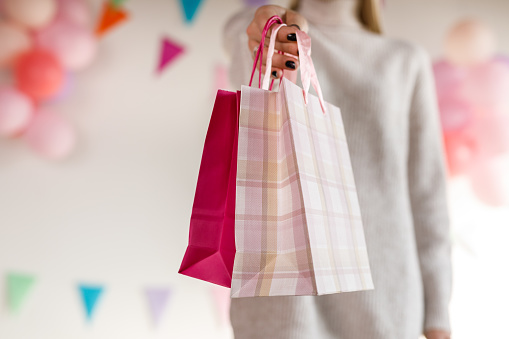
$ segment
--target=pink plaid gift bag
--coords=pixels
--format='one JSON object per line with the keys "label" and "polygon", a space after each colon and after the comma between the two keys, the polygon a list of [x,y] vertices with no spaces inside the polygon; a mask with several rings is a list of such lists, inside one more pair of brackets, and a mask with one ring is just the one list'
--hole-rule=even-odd
{"label": "pink plaid gift bag", "polygon": [[[360,211],[345,133],[339,108],[323,101],[316,75],[310,56],[310,39],[303,31],[297,34],[302,82],[304,90],[286,79],[282,80],[278,92],[269,92],[270,64],[277,32],[282,25],[273,28],[268,54],[267,68],[262,89],[243,86],[241,92],[238,143],[235,222],[235,234],[236,252],[232,276],[231,297],[275,296],[288,295],[317,295],[373,289]],[[310,84],[314,87],[319,97],[307,94]]]}

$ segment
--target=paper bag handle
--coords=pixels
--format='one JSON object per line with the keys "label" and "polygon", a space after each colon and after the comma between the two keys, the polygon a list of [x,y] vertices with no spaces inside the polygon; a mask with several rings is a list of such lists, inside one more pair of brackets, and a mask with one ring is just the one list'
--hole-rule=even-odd
{"label": "paper bag handle", "polygon": [[[261,78],[262,69],[263,55],[263,51],[265,46],[265,42],[267,34],[272,25],[277,24],[281,24],[283,21],[279,16],[275,15],[270,18],[266,23],[262,32],[261,41],[256,54],[250,79],[249,86],[252,86],[253,77],[259,60],[260,61],[259,68],[259,89],[262,83]],[[270,90],[272,89],[273,79],[270,86]],[[283,54],[279,50],[278,53]]]}
{"label": "paper bag handle", "polygon": [[[310,85],[312,85],[318,96],[321,107],[323,113],[325,113],[325,106],[321,89],[311,57],[311,38],[304,32],[300,30],[297,30],[296,35],[299,54],[300,69],[304,100],[307,105]],[[274,53],[277,34],[280,28],[287,25],[282,23],[282,19],[277,16],[272,16],[267,22],[262,33],[262,39],[255,60],[251,76],[250,85],[251,85],[254,74],[258,61],[260,60],[259,77],[259,88],[261,81],[261,68],[263,56],[263,51],[265,39],[269,29],[275,24],[277,24],[272,31],[268,49],[268,53],[266,63],[266,68],[262,88],[269,91],[269,82],[271,78],[272,57]],[[270,84],[270,89],[271,91],[274,79]]]}

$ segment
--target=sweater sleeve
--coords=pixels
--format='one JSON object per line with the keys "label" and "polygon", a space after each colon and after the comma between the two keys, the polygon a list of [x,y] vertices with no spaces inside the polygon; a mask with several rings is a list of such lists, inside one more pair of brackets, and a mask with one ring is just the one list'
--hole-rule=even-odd
{"label": "sweater sleeve", "polygon": [[254,19],[255,8],[250,8],[248,9],[244,9],[230,18],[225,25],[223,31],[223,45],[226,52],[230,59],[230,67],[229,72],[230,82],[233,88],[240,89],[240,85],[248,85],[253,65],[253,60],[248,45],[248,40],[246,30],[249,24]]}
{"label": "sweater sleeve", "polygon": [[448,312],[452,284],[451,251],[444,157],[438,108],[431,65],[428,55],[424,50],[418,50],[417,56],[418,64],[418,69],[411,103],[409,127],[408,183],[421,273],[423,279],[425,310],[424,331],[433,329],[450,331],[449,312]]}

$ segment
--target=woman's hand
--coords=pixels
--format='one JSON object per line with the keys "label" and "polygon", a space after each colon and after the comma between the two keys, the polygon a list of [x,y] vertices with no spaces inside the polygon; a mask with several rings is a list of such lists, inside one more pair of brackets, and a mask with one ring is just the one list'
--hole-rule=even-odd
{"label": "woman's hand", "polygon": [[451,339],[451,334],[448,332],[440,330],[431,330],[426,332],[425,332],[424,336],[425,334],[426,339]]}
{"label": "woman's hand", "polygon": [[[282,27],[278,32],[276,40],[275,49],[291,55],[274,54],[272,61],[272,76],[276,78],[280,77],[282,73],[282,69],[294,70],[298,68],[298,58],[297,60],[298,51],[295,32],[299,29],[305,32],[308,30],[308,24],[305,18],[293,11],[279,6],[271,5],[266,5],[257,9],[253,20],[248,27],[246,31],[249,40],[248,42],[249,48],[252,52],[253,60],[256,54],[257,49],[260,44],[263,29],[268,19],[277,14],[288,27]],[[270,38],[270,30],[265,40],[262,64],[263,65],[262,72],[265,72],[266,57]]]}

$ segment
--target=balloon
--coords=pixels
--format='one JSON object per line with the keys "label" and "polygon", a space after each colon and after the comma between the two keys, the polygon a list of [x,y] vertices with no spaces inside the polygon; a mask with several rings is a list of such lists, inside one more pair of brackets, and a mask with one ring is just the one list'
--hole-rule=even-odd
{"label": "balloon", "polygon": [[433,70],[435,78],[436,88],[438,94],[443,94],[448,92],[452,90],[456,90],[462,83],[468,75],[468,70],[462,67],[455,66],[447,61],[443,60],[439,60],[433,64]]}
{"label": "balloon", "polygon": [[60,61],[64,67],[70,70],[80,70],[90,64],[96,53],[96,41],[90,29],[61,20],[54,22],[39,32],[36,36],[36,41],[37,45],[52,52]]}
{"label": "balloon", "polygon": [[497,157],[487,160],[480,161],[470,172],[470,177],[473,190],[479,199],[487,204],[494,206],[503,206],[509,204],[509,158],[507,155],[502,157]]}
{"label": "balloon", "polygon": [[448,171],[450,176],[456,176],[466,174],[478,156],[479,154],[477,141],[475,137],[464,131],[450,131],[444,133],[444,148],[445,148]]}
{"label": "balloon", "polygon": [[509,112],[502,112],[504,113],[485,111],[483,116],[476,118],[475,123],[471,126],[471,130],[475,135],[478,141],[479,151],[483,157],[491,157],[499,155],[509,151]]}
{"label": "balloon", "polygon": [[63,20],[73,24],[81,26],[86,27],[90,26],[92,22],[91,10],[88,4],[85,0],[58,0],[58,9],[57,13],[56,20],[57,21]]}
{"label": "balloon", "polygon": [[27,52],[18,58],[14,70],[18,88],[36,100],[41,100],[50,97],[59,91],[63,83],[63,79],[64,75],[62,67],[58,59],[49,52],[40,49]]}
{"label": "balloon", "polygon": [[474,20],[465,20],[460,22],[451,29],[445,40],[445,53],[447,60],[453,64],[460,66],[469,66],[485,62],[493,57],[496,49],[496,40],[494,35],[490,28],[478,21]]}
{"label": "balloon", "polygon": [[52,96],[44,100],[45,103],[56,103],[65,99],[68,97],[74,88],[75,84],[73,73],[67,72],[64,77],[63,85],[61,87],[59,91]]}
{"label": "balloon", "polygon": [[69,154],[74,147],[76,138],[74,129],[69,122],[65,120],[60,116],[50,110],[42,109],[37,111],[33,120],[29,125],[24,135],[25,139],[31,147],[33,149],[42,156],[52,159],[57,159],[62,158]]}
{"label": "balloon", "polygon": [[472,123],[472,110],[469,104],[459,98],[452,93],[449,97],[445,96],[439,97],[439,104],[441,124],[444,131],[459,130],[464,128],[468,126]]}
{"label": "balloon", "polygon": [[437,61],[433,66],[434,73],[442,127],[446,131],[461,129],[469,125],[472,120],[472,111],[471,107],[461,95],[461,89],[464,82],[468,77],[468,73],[466,69],[452,65],[446,61]]}
{"label": "balloon", "polygon": [[56,0],[3,0],[3,7],[5,12],[8,17],[21,24],[30,28],[37,29],[49,24],[56,14],[57,8]]}
{"label": "balloon", "polygon": [[26,31],[16,25],[5,22],[0,22],[0,67],[4,66],[11,63],[18,55],[30,49],[31,45],[31,40]]}
{"label": "balloon", "polygon": [[0,136],[7,137],[11,137],[15,136],[25,129],[32,117],[33,113],[33,105],[29,97],[14,88],[5,88],[0,88]]}
{"label": "balloon", "polygon": [[482,114],[487,110],[503,111],[504,110],[509,111],[509,66],[499,61],[492,61],[471,68],[468,76],[462,85],[461,90],[461,94],[471,105],[475,110]]}

